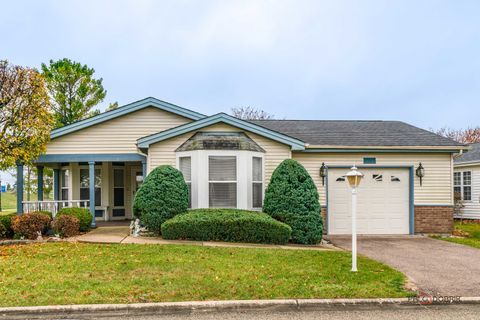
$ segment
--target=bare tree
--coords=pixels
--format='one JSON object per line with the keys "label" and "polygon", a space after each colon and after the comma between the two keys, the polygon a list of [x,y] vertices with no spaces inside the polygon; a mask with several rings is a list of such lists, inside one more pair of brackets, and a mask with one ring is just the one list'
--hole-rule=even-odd
{"label": "bare tree", "polygon": [[266,120],[273,119],[276,117],[272,114],[270,114],[263,110],[254,107],[248,106],[243,106],[239,107],[231,108],[231,114],[235,117],[244,120]]}
{"label": "bare tree", "polygon": [[466,144],[470,144],[480,142],[480,126],[472,128],[470,127],[466,129],[453,129],[448,127],[444,127],[437,130],[431,130],[439,135],[452,139],[458,142]]}

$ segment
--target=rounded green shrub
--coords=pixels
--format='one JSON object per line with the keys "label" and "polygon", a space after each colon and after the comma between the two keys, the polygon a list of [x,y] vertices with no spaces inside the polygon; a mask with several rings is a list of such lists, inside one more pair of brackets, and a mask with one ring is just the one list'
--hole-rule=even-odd
{"label": "rounded green shrub", "polygon": [[75,217],[79,220],[80,230],[80,231],[85,232],[89,230],[91,226],[92,222],[92,215],[89,209],[72,207],[73,208],[63,208],[57,213],[56,218],[57,218],[63,215],[67,215]]}
{"label": "rounded green shrub", "polygon": [[265,193],[263,211],[274,218],[287,224],[292,228],[292,241],[296,243],[307,244],[315,244],[320,242],[322,238],[323,228],[323,220],[320,214],[319,193],[311,177],[303,166],[298,162],[292,159],[285,159],[274,171]]}
{"label": "rounded green shrub", "polygon": [[264,213],[252,211],[232,209],[197,209],[191,210],[187,213],[178,215],[162,224],[161,228],[163,239],[185,239],[201,241],[213,241],[240,242],[275,244],[283,244],[287,243],[291,235],[291,228],[287,225],[276,220]]}
{"label": "rounded green shrub", "polygon": [[181,172],[171,166],[164,165],[156,168],[147,176],[144,182],[136,193],[133,206],[133,213],[148,230],[156,234],[161,234],[161,225],[167,220],[181,213],[185,213],[188,208],[188,187]]}
{"label": "rounded green shrub", "polygon": [[4,215],[0,215],[0,238],[12,238],[14,234],[14,232],[12,228],[12,219],[17,215],[13,213],[13,214]]}

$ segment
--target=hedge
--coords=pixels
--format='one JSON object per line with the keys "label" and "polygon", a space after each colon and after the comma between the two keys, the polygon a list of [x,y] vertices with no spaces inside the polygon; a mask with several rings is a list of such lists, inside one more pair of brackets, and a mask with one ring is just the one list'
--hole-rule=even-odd
{"label": "hedge", "polygon": [[84,232],[88,231],[91,227],[92,221],[92,216],[91,212],[87,209],[85,208],[81,208],[74,207],[70,208],[63,208],[57,213],[56,218],[58,218],[63,215],[69,215],[75,217],[79,220],[80,230],[80,231]]}
{"label": "hedge", "polygon": [[50,218],[46,214],[35,212],[27,213],[17,216],[12,219],[12,228],[15,234],[15,237],[24,237],[28,239],[35,240],[40,235],[45,233],[50,224]]}
{"label": "hedge", "polygon": [[291,234],[291,228],[287,225],[273,219],[265,213],[251,211],[232,209],[196,209],[183,214],[178,215],[162,224],[161,228],[163,239],[185,239],[203,241],[247,242],[251,243],[284,244],[289,241]]}
{"label": "hedge", "polygon": [[150,231],[156,234],[161,234],[161,225],[167,220],[178,214],[186,212],[188,208],[188,187],[181,172],[171,166],[166,165],[155,168],[146,178],[144,182],[136,193],[133,206],[134,216],[140,219],[141,223]]}
{"label": "hedge", "polygon": [[54,232],[65,238],[71,237],[79,234],[80,226],[79,219],[72,215],[63,214],[57,217],[52,223],[52,228]]}
{"label": "hedge", "polygon": [[306,244],[315,244],[321,241],[323,230],[323,220],[320,213],[320,207],[318,191],[311,177],[303,166],[298,162],[292,159],[285,159],[274,171],[265,193],[263,211],[267,213],[274,218],[287,224],[292,228],[292,241],[297,243]]}
{"label": "hedge", "polygon": [[0,215],[0,238],[12,238],[14,234],[12,227],[12,219],[17,216],[15,213],[11,213],[13,214],[4,215]]}

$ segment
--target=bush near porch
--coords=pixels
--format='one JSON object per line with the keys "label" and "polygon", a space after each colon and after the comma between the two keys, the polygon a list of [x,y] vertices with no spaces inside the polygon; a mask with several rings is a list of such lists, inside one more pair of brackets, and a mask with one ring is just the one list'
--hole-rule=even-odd
{"label": "bush near porch", "polygon": [[80,231],[85,232],[89,230],[90,230],[92,222],[92,216],[91,212],[87,209],[85,208],[81,208],[71,207],[69,208],[63,208],[57,213],[56,218],[58,218],[63,215],[67,215],[75,217],[79,220]]}
{"label": "bush near porch", "polygon": [[147,229],[155,234],[161,234],[161,225],[167,220],[174,217],[178,214],[186,212],[188,208],[188,187],[181,172],[171,166],[165,165],[156,168],[147,176],[144,182],[136,193],[133,206],[133,212],[135,217],[139,218],[141,222]]}
{"label": "bush near porch", "polygon": [[163,239],[185,239],[201,241],[215,241],[238,242],[260,243],[273,244],[284,244],[288,242],[291,234],[291,228],[287,225],[276,220],[264,213],[233,209],[198,209],[192,210],[187,213],[178,215],[162,224],[161,228]]}
{"label": "bush near porch", "polygon": [[274,218],[289,225],[292,229],[292,241],[301,244],[315,244],[320,242],[322,238],[323,228],[323,219],[320,213],[320,207],[318,191],[311,177],[303,166],[298,162],[292,159],[286,159],[276,168],[272,175],[271,180],[266,190],[263,208],[263,212],[267,213]]}

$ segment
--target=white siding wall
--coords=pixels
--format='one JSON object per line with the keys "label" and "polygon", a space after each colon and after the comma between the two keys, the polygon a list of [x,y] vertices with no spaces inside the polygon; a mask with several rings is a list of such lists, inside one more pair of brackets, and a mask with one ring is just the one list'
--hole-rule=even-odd
{"label": "white siding wall", "polygon": [[47,146],[47,154],[92,154],[115,153],[137,153],[136,139],[190,122],[191,120],[153,107],[149,107],[84,129],[69,134],[52,140]]}
{"label": "white siding wall", "polygon": [[462,217],[468,219],[480,219],[480,165],[474,165],[476,166],[456,167],[453,172],[457,172],[472,171],[472,194],[471,201],[464,201],[463,203],[464,207],[461,211]]}
{"label": "white siding wall", "polygon": [[291,157],[297,160],[304,165],[314,180],[320,193],[320,202],[323,207],[326,203],[326,197],[325,188],[322,184],[319,171],[323,161],[327,166],[342,165],[363,165],[363,157],[376,157],[376,166],[412,165],[416,168],[421,161],[425,169],[425,176],[421,187],[419,178],[415,176],[414,193],[414,200],[416,205],[453,205],[453,187],[452,176],[453,168],[451,155],[446,153],[382,153],[373,154],[351,153],[304,153],[294,152]]}
{"label": "white siding wall", "polygon": [[[149,149],[148,160],[148,172],[161,165],[169,165],[176,166],[176,157],[175,150],[184,142],[194,135],[196,131],[188,133],[151,145]],[[290,147],[261,136],[248,132],[244,132],[266,151],[264,158],[265,160],[265,187],[270,180],[271,174],[275,169],[283,160],[291,157]],[[222,123],[203,128],[197,131],[217,131],[234,132],[243,131],[243,130]]]}

